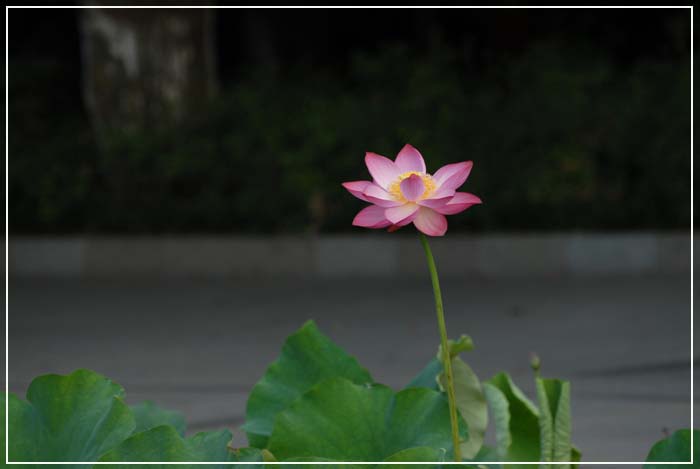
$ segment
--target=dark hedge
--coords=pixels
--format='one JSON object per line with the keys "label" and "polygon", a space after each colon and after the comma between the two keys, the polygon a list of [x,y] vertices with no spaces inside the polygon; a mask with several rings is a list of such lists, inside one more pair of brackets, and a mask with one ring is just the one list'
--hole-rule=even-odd
{"label": "dark hedge", "polygon": [[254,68],[225,88],[214,102],[204,103],[181,127],[149,133],[113,135],[98,146],[83,115],[62,112],[71,107],[61,95],[61,62],[11,63],[9,125],[10,228],[12,233],[107,233],[230,232],[263,233],[352,230],[351,219],[363,204],[341,189],[340,182],[368,178],[362,161],[365,150],[392,157],[408,141],[422,151],[431,171],[446,163],[472,158],[476,165],[464,189],[482,196],[485,204],[451,219],[451,230],[686,229],[690,218],[690,63],[685,59],[648,59],[621,64],[591,48],[539,41],[517,56],[478,70],[457,50],[437,44],[429,52],[417,54],[403,46],[386,46],[377,52],[358,54],[345,69],[296,67],[276,73]]}

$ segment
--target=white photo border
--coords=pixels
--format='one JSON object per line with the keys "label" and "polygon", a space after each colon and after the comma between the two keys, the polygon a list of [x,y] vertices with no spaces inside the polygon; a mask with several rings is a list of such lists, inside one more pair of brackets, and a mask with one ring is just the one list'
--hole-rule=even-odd
{"label": "white photo border", "polygon": [[[690,9],[690,44],[691,48],[690,73],[690,102],[691,132],[690,138],[691,200],[690,208],[691,264],[691,273],[690,372],[690,430],[694,428],[694,362],[693,339],[693,261],[694,255],[693,244],[694,240],[693,201],[693,11],[693,5],[675,6],[216,6],[212,5],[190,6],[161,5],[119,6],[30,6],[6,5],[5,32],[6,45],[5,50],[6,55],[5,92],[6,105],[5,120],[6,124],[5,199],[5,225],[5,311],[6,342],[5,431],[5,465],[114,465],[114,462],[9,462],[9,268],[9,170],[9,128],[8,124],[9,112],[9,93],[8,89],[9,67],[8,45],[9,11],[14,8],[41,9],[138,8],[158,9],[162,8],[185,9],[197,9],[208,8],[217,9],[240,8],[276,9],[299,8],[332,9],[363,8],[458,9],[478,8],[501,9],[523,8],[528,9],[553,9],[558,8],[585,9]],[[118,463],[122,465],[228,465],[235,466],[240,464],[253,465],[335,465],[358,464],[387,465],[428,465],[432,464],[451,465],[461,465],[470,463],[449,461],[441,462],[427,462],[317,461],[315,462],[138,462]],[[517,465],[558,465],[563,464],[584,465],[645,465],[646,461],[614,461],[610,462],[594,461],[540,462],[480,461],[473,464],[481,465],[500,464]],[[690,437],[691,461],[686,461],[653,462],[658,465],[694,465],[694,437]]]}

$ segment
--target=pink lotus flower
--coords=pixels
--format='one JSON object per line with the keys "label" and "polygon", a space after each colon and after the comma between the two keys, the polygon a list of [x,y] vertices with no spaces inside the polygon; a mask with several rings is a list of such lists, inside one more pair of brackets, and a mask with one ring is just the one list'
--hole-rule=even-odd
{"label": "pink lotus flower", "polygon": [[441,236],[445,234],[448,224],[445,216],[460,213],[473,205],[482,203],[480,198],[470,193],[456,191],[466,180],[473,165],[472,161],[451,164],[444,166],[432,175],[427,173],[424,159],[418,150],[407,143],[393,162],[386,157],[370,152],[366,152],[365,161],[373,181],[355,181],[342,184],[353,196],[372,204],[359,212],[353,220],[353,225],[374,229],[387,228],[392,232],[412,222],[418,230],[429,236]]}

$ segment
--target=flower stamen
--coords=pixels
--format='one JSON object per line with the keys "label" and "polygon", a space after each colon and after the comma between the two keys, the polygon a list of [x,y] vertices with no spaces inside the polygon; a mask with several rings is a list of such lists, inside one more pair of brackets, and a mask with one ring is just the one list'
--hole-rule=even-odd
{"label": "flower stamen", "polygon": [[419,200],[427,198],[436,188],[436,183],[429,174],[416,171],[410,171],[402,174],[393,182],[389,186],[388,191],[397,201],[408,202],[401,190],[401,182],[411,176],[416,175],[420,177],[424,185],[425,189]]}

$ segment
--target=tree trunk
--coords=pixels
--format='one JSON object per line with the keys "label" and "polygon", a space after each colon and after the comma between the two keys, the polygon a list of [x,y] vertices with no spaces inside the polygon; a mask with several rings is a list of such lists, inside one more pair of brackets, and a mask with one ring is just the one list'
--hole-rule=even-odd
{"label": "tree trunk", "polygon": [[203,9],[125,9],[91,8],[83,10],[81,21],[83,64],[83,86],[84,98],[94,127],[99,137],[114,131],[125,131],[158,129],[179,121],[196,110],[198,105],[216,93],[213,10]]}

